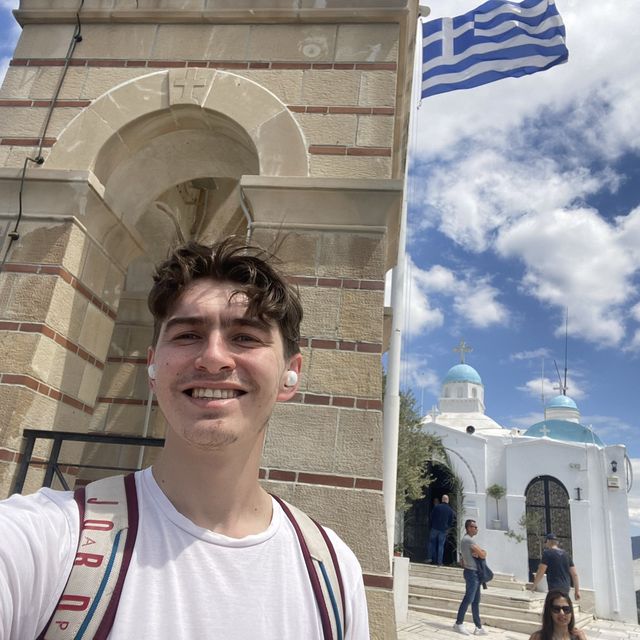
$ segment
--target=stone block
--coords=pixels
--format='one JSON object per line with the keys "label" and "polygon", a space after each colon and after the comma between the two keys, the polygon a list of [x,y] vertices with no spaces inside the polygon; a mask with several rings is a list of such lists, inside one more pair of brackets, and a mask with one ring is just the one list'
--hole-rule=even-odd
{"label": "stone block", "polygon": [[[101,397],[114,398],[134,398],[136,389],[136,380],[138,372],[138,365],[130,363],[119,363],[108,362],[105,367],[99,392]],[[146,398],[145,394],[140,400]]]}
{"label": "stone block", "polygon": [[276,253],[281,262],[282,269],[286,274],[315,276],[318,246],[320,235],[312,232],[299,232],[292,230],[281,229],[276,230],[257,228],[254,233],[253,239],[258,245]]}
{"label": "stone block", "polygon": [[374,147],[392,147],[393,143],[393,136],[394,118],[391,116],[367,116],[361,115],[358,119],[356,142],[357,146],[365,147],[369,146]]}
{"label": "stone block", "polygon": [[302,99],[302,84],[303,70],[253,70],[249,70],[239,70],[235,73],[244,77],[257,83],[273,93],[284,103],[288,105],[296,105],[301,103]]}
{"label": "stone block", "polygon": [[41,133],[46,115],[46,109],[31,107],[4,107],[2,110],[2,117],[0,120],[0,137],[38,137]]}
{"label": "stone block", "polygon": [[88,99],[93,100],[106,93],[115,87],[119,85],[149,73],[149,69],[134,68],[114,68],[88,67],[86,74],[86,79],[83,85],[80,96],[83,99]]}
{"label": "stone block", "polygon": [[[0,146],[0,167],[6,167],[15,166],[10,164],[9,159],[11,147],[4,145]],[[17,166],[22,166],[20,165],[14,165]]]}
{"label": "stone block", "polygon": [[357,117],[353,115],[309,114],[305,114],[297,113],[295,116],[303,131],[306,140],[309,145],[338,145],[353,146],[356,142],[356,137]]}
{"label": "stone block", "polygon": [[398,48],[399,30],[397,25],[391,24],[343,24],[338,27],[335,58],[336,62],[396,62],[398,55]]}
{"label": "stone block", "polygon": [[75,29],[75,24],[57,24],[47,23],[45,24],[26,24],[23,29],[14,53],[14,58],[65,58]]}
{"label": "stone block", "polygon": [[[331,528],[345,541],[358,557],[364,572],[389,573],[389,560],[386,545],[384,505],[381,493],[362,490],[348,489],[306,484],[296,484],[290,501],[302,509],[322,524]],[[274,491],[280,495],[278,490]]]}
{"label": "stone block", "polygon": [[[34,158],[38,153],[38,146],[28,147],[23,146],[8,146],[3,148],[8,149],[8,157],[6,161],[6,166],[14,168],[22,168],[26,157]],[[50,150],[44,147],[40,152],[41,156],[46,160]]]}
{"label": "stone block", "polygon": [[304,406],[291,404],[279,404],[271,417],[263,453],[263,464],[268,467],[279,469],[303,470],[311,472],[328,472],[332,471],[336,437],[338,409],[329,407]]}
{"label": "stone block", "polygon": [[397,636],[395,616],[395,611],[392,591],[367,587],[366,592],[369,617],[369,624],[371,637],[370,640],[396,640]]}
{"label": "stone block", "polygon": [[345,340],[372,342],[381,343],[383,338],[383,321],[384,291],[367,291],[343,289],[342,294],[338,326],[338,335]]}
{"label": "stone block", "polygon": [[80,281],[90,290],[100,297],[102,297],[106,279],[111,262],[102,250],[95,243],[88,243],[81,269],[79,277]]}
{"label": "stone block", "polygon": [[94,304],[89,304],[87,307],[81,331],[78,340],[80,346],[93,355],[100,361],[104,361],[107,355],[113,329],[114,321],[102,311],[97,308]]}
{"label": "stone block", "polygon": [[303,286],[299,289],[304,311],[301,333],[306,337],[316,337],[334,339],[342,337],[338,330],[338,321],[340,312],[341,290],[335,289]]}
{"label": "stone block", "polygon": [[118,310],[118,321],[126,324],[131,323],[143,322],[148,323],[150,319],[151,315],[148,309],[147,304],[146,296],[127,294],[122,296]]}
{"label": "stone block", "polygon": [[276,61],[307,62],[333,61],[335,49],[337,26],[333,25],[253,25],[251,28],[247,59],[259,61],[265,60]]}
{"label": "stone block", "polygon": [[311,155],[310,160],[310,177],[360,178],[392,178],[392,165],[390,157],[335,156],[325,155]]}
{"label": "stone block", "polygon": [[[4,82],[0,91],[0,99],[17,99],[50,100],[54,94],[63,70],[62,67],[11,66],[7,70]],[[69,67],[67,71],[58,98],[62,100],[69,99],[80,99],[87,72],[86,67]]]}
{"label": "stone block", "polygon": [[56,278],[54,291],[46,319],[47,324],[56,331],[74,342],[78,344],[87,309],[90,304],[88,299],[60,278]]}
{"label": "stone block", "polygon": [[[83,25],[83,41],[77,45],[74,55],[79,58],[124,59],[148,59],[151,55],[157,28],[154,24],[88,24]],[[52,36],[46,36],[47,40]]]}
{"label": "stone block", "polygon": [[159,26],[151,55],[151,59],[174,60],[246,60],[250,25],[220,25],[200,24],[194,25],[164,24]]}
{"label": "stone block", "polygon": [[361,72],[348,70],[305,70],[303,77],[302,102],[306,105],[319,106],[346,105],[350,106],[358,104],[358,94],[361,82]]}
{"label": "stone block", "polygon": [[34,366],[34,360],[38,347],[41,335],[37,333],[25,333],[4,331],[0,331],[0,366],[3,373],[35,375]]}
{"label": "stone block", "polygon": [[321,349],[316,349],[312,351],[307,373],[307,382],[308,390],[315,393],[330,394],[341,396],[351,396],[378,399],[382,398],[381,381],[382,376],[380,355]]}
{"label": "stone block", "polygon": [[111,263],[108,269],[102,293],[102,300],[113,309],[117,309],[119,304],[120,297],[122,293],[124,279],[124,275],[118,266],[118,265]]}
{"label": "stone block", "polygon": [[395,105],[396,81],[396,73],[392,71],[370,71],[368,72],[363,72],[360,84],[358,105],[369,107],[382,106],[391,107]]}
{"label": "stone block", "polygon": [[107,433],[141,436],[143,432],[145,413],[145,405],[137,405],[115,404],[110,404],[107,425]]}
{"label": "stone block", "polygon": [[0,302],[3,319],[26,322],[44,322],[46,318],[53,295],[56,281],[56,276],[49,276],[25,274],[7,274],[3,280],[0,289]]}
{"label": "stone block", "polygon": [[89,427],[89,431],[96,432],[101,432],[105,430],[107,421],[108,410],[111,405],[108,403],[100,403],[96,402],[93,413],[90,420]]}
{"label": "stone block", "polygon": [[84,374],[86,361],[77,355],[45,336],[40,336],[33,361],[33,375],[47,384],[77,399]]}
{"label": "stone block", "polygon": [[385,243],[383,235],[336,234],[325,234],[322,239],[320,249],[318,273],[319,277],[336,277],[384,280],[385,274]]}
{"label": "stone block", "polygon": [[335,448],[335,460],[334,473],[340,474],[374,478],[382,478],[383,469],[382,462],[382,413],[377,411],[370,411],[346,409],[341,409],[338,422],[338,430]]}
{"label": "stone block", "polygon": [[147,327],[130,327],[129,330],[129,340],[128,340],[126,352],[128,357],[137,357],[146,358],[149,346],[151,345],[153,334],[153,329],[151,325]]}
{"label": "stone block", "polygon": [[80,277],[83,263],[92,244],[84,231],[79,226],[72,224],[70,226],[66,249],[61,262],[64,268],[68,270],[72,275],[78,278]]}
{"label": "stone block", "polygon": [[72,231],[73,224],[69,222],[62,223],[42,222],[34,222],[26,220],[21,224],[20,233],[20,238],[13,244],[10,256],[11,262],[20,262],[40,264],[62,264]]}
{"label": "stone block", "polygon": [[94,406],[97,397],[102,376],[102,371],[93,365],[87,362],[84,366],[84,371],[78,392],[78,399],[89,406]]}

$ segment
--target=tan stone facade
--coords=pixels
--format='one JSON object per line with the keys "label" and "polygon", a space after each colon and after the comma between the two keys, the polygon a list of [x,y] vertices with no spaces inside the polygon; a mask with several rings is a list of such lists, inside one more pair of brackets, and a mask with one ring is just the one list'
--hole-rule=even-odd
{"label": "tan stone facade", "polygon": [[[395,638],[382,494],[381,356],[383,351],[384,278],[395,259],[406,144],[408,100],[416,5],[408,0],[357,0],[329,3],[242,0],[86,0],[80,14],[82,40],[72,46],[78,0],[22,0],[17,16],[24,29],[0,93],[0,216],[6,260],[0,276],[0,490],[5,496],[13,483],[25,428],[163,436],[165,423],[154,405],[145,421],[148,392],[145,362],[152,327],[146,304],[152,266],[173,244],[187,238],[209,240],[232,233],[248,234],[255,243],[276,250],[301,293],[305,308],[301,347],[305,360],[299,396],[273,414],[265,447],[262,474],[266,488],[297,504],[343,535],[364,566],[374,638]],[[126,449],[110,453],[75,445],[73,452],[94,464],[137,466],[140,453]],[[28,488],[36,487],[41,475],[30,474]],[[145,451],[144,464],[153,460],[153,450]],[[29,162],[41,153],[43,166]]]}

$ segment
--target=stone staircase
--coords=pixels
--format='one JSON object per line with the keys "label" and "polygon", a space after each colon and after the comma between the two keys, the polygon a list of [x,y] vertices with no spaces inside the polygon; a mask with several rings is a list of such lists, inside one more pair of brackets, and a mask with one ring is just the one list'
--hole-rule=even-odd
{"label": "stone staircase", "polygon": [[[546,594],[526,590],[526,584],[515,580],[513,576],[496,573],[486,590],[482,590],[480,611],[483,624],[494,627],[527,634],[531,634],[541,627],[542,610]],[[465,590],[462,568],[442,567],[412,563],[410,567],[409,586],[409,609],[448,618],[454,621]],[[593,617],[579,611],[574,602],[577,627],[584,627]],[[473,626],[470,607],[464,621]]]}

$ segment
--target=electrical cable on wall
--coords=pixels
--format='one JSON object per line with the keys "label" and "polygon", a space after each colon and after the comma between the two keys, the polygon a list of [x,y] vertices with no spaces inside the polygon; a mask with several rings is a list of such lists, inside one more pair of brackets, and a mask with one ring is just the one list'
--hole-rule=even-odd
{"label": "electrical cable on wall", "polygon": [[3,240],[2,244],[4,245],[8,237],[9,241],[0,264],[0,270],[1,272],[8,258],[10,249],[13,243],[19,239],[20,235],[18,230],[23,214],[23,193],[27,167],[30,162],[39,166],[44,163],[44,159],[42,155],[42,151],[51,119],[53,110],[58,99],[73,54],[78,43],[82,41],[80,13],[83,7],[85,0],[81,0],[75,15],[76,23],[74,30],[65,58],[64,64],[53,96],[50,102],[39,140],[38,149],[35,158],[26,157],[22,167],[18,200],[18,213],[14,227]]}

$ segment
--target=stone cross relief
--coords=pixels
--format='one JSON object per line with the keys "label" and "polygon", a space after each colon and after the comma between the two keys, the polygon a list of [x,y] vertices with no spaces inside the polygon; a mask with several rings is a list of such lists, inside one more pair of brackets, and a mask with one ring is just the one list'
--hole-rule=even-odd
{"label": "stone cross relief", "polygon": [[187,103],[201,105],[207,94],[213,79],[213,76],[207,73],[208,77],[204,77],[204,73],[195,68],[189,68],[189,69],[171,72],[169,80],[170,105]]}
{"label": "stone cross relief", "polygon": [[547,438],[549,436],[550,430],[551,429],[548,429],[546,425],[543,425],[543,426],[541,430],[543,437]]}

